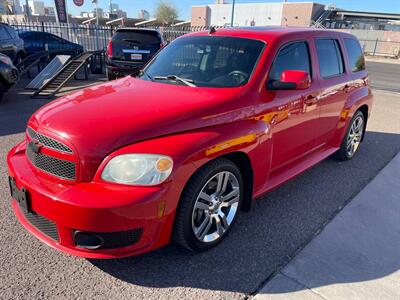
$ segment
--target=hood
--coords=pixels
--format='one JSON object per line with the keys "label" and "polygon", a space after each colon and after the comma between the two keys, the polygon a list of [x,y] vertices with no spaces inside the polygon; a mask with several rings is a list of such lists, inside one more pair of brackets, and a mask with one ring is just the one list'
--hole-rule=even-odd
{"label": "hood", "polygon": [[29,125],[43,133],[50,132],[58,136],[68,144],[73,146],[77,152],[81,162],[98,166],[107,155],[121,147],[140,141],[164,135],[186,131],[233,121],[251,116],[253,112],[251,106],[247,109],[240,108],[238,100],[244,92],[244,88],[197,88],[152,82],[133,78],[129,76],[119,80],[87,88],[63,97],[48,104],[35,113],[29,121]]}

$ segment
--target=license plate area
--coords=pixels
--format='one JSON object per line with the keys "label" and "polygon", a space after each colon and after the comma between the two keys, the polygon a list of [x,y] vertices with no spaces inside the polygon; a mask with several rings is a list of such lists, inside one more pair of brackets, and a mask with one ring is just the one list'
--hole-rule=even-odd
{"label": "license plate area", "polygon": [[143,56],[142,54],[132,53],[131,56],[131,60],[142,60]]}
{"label": "license plate area", "polygon": [[11,177],[9,177],[9,182],[10,190],[12,198],[16,199],[16,200],[19,204],[20,208],[27,213],[30,212],[30,203],[29,194],[25,188],[18,189],[15,179]]}

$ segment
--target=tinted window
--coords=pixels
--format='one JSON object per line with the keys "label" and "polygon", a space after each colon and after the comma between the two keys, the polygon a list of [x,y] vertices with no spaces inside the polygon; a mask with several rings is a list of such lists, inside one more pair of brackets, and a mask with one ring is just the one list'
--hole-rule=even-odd
{"label": "tinted window", "polygon": [[[145,69],[146,73],[153,78],[157,76],[161,76],[176,75],[183,78],[191,80],[198,86],[211,87],[233,87],[243,85],[248,81],[265,44],[260,41],[242,38],[211,36],[197,36],[177,39],[168,46],[162,50],[152,63]],[[141,78],[146,79],[150,79],[144,73]],[[171,82],[163,81],[167,83],[178,84],[175,82]]]}
{"label": "tinted window", "polygon": [[319,62],[320,73],[322,77],[329,77],[338,75],[344,73],[343,63],[343,59],[340,50],[339,45],[337,40],[329,39],[320,39],[316,41],[316,45]]}
{"label": "tinted window", "polygon": [[160,45],[161,41],[159,34],[155,31],[145,30],[138,31],[140,30],[131,31],[133,30],[127,31],[129,30],[120,30],[115,33],[113,37],[113,41],[122,41],[131,42],[139,44],[155,44]]}
{"label": "tinted window", "polygon": [[356,72],[365,69],[365,63],[363,53],[360,45],[357,40],[346,38],[345,37],[344,42],[347,52],[349,60],[349,64],[352,71],[352,72]]}
{"label": "tinted window", "polygon": [[271,68],[269,76],[269,80],[279,80],[283,71],[288,70],[300,70],[308,72],[311,75],[310,61],[308,48],[306,42],[296,42],[285,46],[280,50]]}
{"label": "tinted window", "polygon": [[12,38],[11,37],[4,27],[2,25],[0,28],[0,40],[4,40]]}

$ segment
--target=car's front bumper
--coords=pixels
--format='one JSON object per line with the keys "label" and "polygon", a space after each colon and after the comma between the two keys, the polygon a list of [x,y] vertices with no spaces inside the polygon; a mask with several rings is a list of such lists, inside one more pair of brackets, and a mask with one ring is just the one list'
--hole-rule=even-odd
{"label": "car's front bumper", "polygon": [[[41,177],[35,168],[31,166],[25,155],[25,144],[21,143],[12,149],[8,155],[7,160],[10,177],[14,178],[18,189],[25,188],[29,195],[30,215],[23,211],[16,199],[12,199],[12,206],[17,217],[23,226],[34,235],[48,245],[67,253],[78,256],[90,258],[114,258],[134,255],[152,250],[168,243],[170,238],[175,210],[172,203],[177,202],[176,190],[167,185],[151,187],[136,187],[90,182],[71,185],[61,184]],[[121,232],[135,231],[140,235],[135,243],[122,247],[90,250],[78,247],[74,238],[75,231],[107,234],[108,238],[119,237]],[[49,231],[54,223],[58,237],[58,241]],[[39,218],[39,226],[34,221]]]}
{"label": "car's front bumper", "polygon": [[2,76],[7,83],[6,89],[7,87],[7,89],[17,82],[19,78],[19,73],[16,67],[12,66],[14,67],[2,67],[0,70]]}

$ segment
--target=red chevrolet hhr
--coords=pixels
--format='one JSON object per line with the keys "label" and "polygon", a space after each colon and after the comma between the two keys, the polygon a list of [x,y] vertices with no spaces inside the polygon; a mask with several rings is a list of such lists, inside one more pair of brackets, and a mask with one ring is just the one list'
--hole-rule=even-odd
{"label": "red chevrolet hhr", "polygon": [[341,160],[349,160],[355,155],[363,138],[372,102],[372,97],[360,44],[355,37],[349,34],[325,30],[251,27],[253,28],[220,29],[186,35],[175,40],[150,61],[137,78],[129,77],[87,88],[63,97],[41,108],[29,120],[25,140],[13,148],[8,155],[9,179],[15,214],[24,227],[46,244],[70,254],[91,258],[111,258],[128,256],[150,251],[173,241],[191,250],[206,250],[218,244],[228,233],[240,211],[249,210],[254,199],[266,193],[331,155]]}

